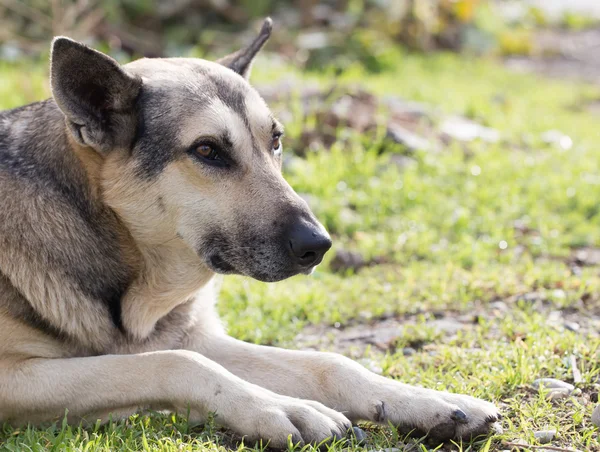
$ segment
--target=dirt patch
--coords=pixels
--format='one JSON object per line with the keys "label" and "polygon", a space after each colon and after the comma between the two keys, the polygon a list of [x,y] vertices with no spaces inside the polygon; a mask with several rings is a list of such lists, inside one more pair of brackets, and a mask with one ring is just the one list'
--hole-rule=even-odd
{"label": "dirt patch", "polygon": [[600,33],[600,27],[578,31],[558,29],[542,30],[535,33],[533,40],[534,52],[536,56],[532,57],[519,56],[506,58],[505,63],[508,68],[522,72],[531,72],[554,78],[580,80],[600,84]]}
{"label": "dirt patch", "polygon": [[339,352],[356,359],[363,357],[368,348],[372,353],[393,353],[401,351],[408,356],[418,353],[434,353],[438,343],[446,343],[454,339],[461,332],[473,331],[482,319],[489,320],[494,326],[489,329],[488,336],[496,338],[501,337],[500,326],[504,318],[510,316],[510,311],[520,304],[536,311],[545,316],[547,325],[560,331],[570,331],[585,337],[600,337],[600,309],[590,295],[584,294],[580,299],[569,304],[567,308],[557,308],[557,303],[567,296],[564,291],[558,289],[553,291],[538,291],[515,295],[507,298],[486,303],[479,303],[467,313],[450,312],[438,313],[427,312],[411,315],[350,322],[345,325],[338,323],[331,325],[309,325],[296,337],[295,346],[307,350],[323,350]]}
{"label": "dirt patch", "polygon": [[[410,315],[375,319],[368,321],[356,321],[343,325],[339,323],[332,325],[312,325],[305,328],[296,338],[295,345],[306,350],[325,350],[339,352],[355,358],[363,357],[367,348],[376,353],[392,353],[399,351],[408,356],[420,352],[435,353],[436,343],[450,340],[456,337],[459,332],[472,331],[476,326],[481,314],[444,312],[443,314],[429,312]],[[497,316],[501,313],[492,304],[487,309],[489,316]]]}
{"label": "dirt patch", "polygon": [[451,142],[470,142],[478,140],[486,142],[497,142],[502,138],[499,132],[462,116],[447,117],[431,106],[394,96],[385,96],[379,97],[359,87],[354,86],[332,85],[325,87],[303,83],[293,79],[286,79],[272,85],[256,87],[282,121],[287,122],[293,118],[302,124],[300,137],[290,145],[297,155],[303,155],[307,152],[330,148],[334,143],[344,143],[354,133],[365,134],[370,138],[382,143],[382,150],[401,151],[438,151]]}
{"label": "dirt patch", "polygon": [[600,248],[590,247],[586,247],[584,248],[579,248],[574,250],[572,255],[570,261],[573,265],[582,266],[600,266]]}

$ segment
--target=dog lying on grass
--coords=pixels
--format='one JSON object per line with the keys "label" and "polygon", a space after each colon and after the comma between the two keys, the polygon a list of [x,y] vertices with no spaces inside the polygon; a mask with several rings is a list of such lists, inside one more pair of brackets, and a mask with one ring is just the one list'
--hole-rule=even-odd
{"label": "dog lying on grass", "polygon": [[357,363],[337,354],[286,350],[241,342],[226,335],[214,310],[215,296],[212,281],[215,274],[242,274],[269,283],[314,270],[332,244],[326,231],[281,175],[282,126],[247,80],[253,60],[270,35],[272,23],[268,18],[251,45],[216,62],[190,58],[141,59],[122,66],[108,56],[62,36],[53,40],[51,62],[52,99],[0,113],[0,422],[37,423],[61,419],[67,410],[69,422],[90,421],[126,416],[145,408],[189,411],[199,421],[216,412],[217,422],[250,439],[265,439],[274,447],[286,447],[289,435],[294,443],[313,443],[344,436],[355,420],[366,420],[424,433],[438,439],[461,438],[488,432],[500,416],[493,404],[468,396],[414,387],[371,373]]}

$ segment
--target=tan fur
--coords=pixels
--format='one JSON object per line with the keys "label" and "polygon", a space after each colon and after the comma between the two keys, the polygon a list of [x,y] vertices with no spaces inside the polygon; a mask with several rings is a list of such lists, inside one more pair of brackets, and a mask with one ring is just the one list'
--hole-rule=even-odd
{"label": "tan fur", "polygon": [[[212,253],[219,252],[235,272],[271,281],[299,273],[310,273],[315,265],[298,267],[288,235],[293,228],[308,227],[314,236],[328,237],[305,203],[280,175],[281,161],[272,151],[272,141],[279,128],[261,97],[245,82],[253,56],[271,31],[267,21],[260,36],[248,49],[222,60],[241,75],[215,63],[183,59],[137,61],[121,68],[111,59],[67,40],[55,40],[59,63],[53,71],[53,91],[61,102],[45,104],[8,115],[7,130],[0,129],[0,138],[13,147],[0,150],[0,361],[0,420],[15,424],[59,420],[68,412],[69,422],[104,420],[111,414],[122,417],[142,408],[188,411],[200,421],[215,411],[219,423],[248,438],[269,440],[274,447],[286,447],[289,434],[296,442],[319,442],[332,436],[343,437],[353,420],[362,419],[430,433],[442,439],[457,438],[488,431],[499,415],[493,404],[465,396],[412,387],[375,375],[347,358],[333,354],[284,350],[239,342],[226,335],[216,313],[217,269]],[[194,144],[200,138],[220,139],[225,135],[228,158],[235,162],[230,170],[217,169],[193,157]],[[70,87],[84,76],[110,95],[104,103],[75,96]],[[117,137],[111,137],[106,125],[93,113],[110,101],[119,107],[114,120]],[[35,124],[46,121],[37,132],[44,149],[30,153],[26,124]],[[153,132],[155,140],[126,147],[135,134],[132,126],[144,122],[140,134]],[[72,62],[88,58],[91,63],[80,72],[64,72]],[[95,75],[97,67],[107,69],[111,82],[124,81],[117,88]],[[146,96],[146,103],[129,104],[137,96]],[[163,143],[164,149],[154,149],[154,142]],[[155,152],[153,159],[144,159],[149,152]]]}
{"label": "tan fur", "polygon": [[20,322],[13,320],[4,312],[0,312],[0,357],[0,366],[4,366],[5,369],[14,367],[16,363],[32,358],[61,358],[70,356],[69,351],[62,348],[59,342],[50,340],[47,336],[32,328],[26,327]]}

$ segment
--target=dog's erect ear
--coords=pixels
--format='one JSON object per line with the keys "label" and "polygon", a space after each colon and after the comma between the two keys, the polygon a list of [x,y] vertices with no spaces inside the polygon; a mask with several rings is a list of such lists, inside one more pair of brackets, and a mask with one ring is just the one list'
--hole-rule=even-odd
{"label": "dog's erect ear", "polygon": [[219,59],[217,62],[231,69],[235,72],[243,76],[247,81],[249,77],[252,63],[254,58],[264,45],[271,35],[272,29],[272,22],[271,18],[266,18],[259,33],[250,45],[236,52]]}
{"label": "dog's erect ear", "polygon": [[140,79],[127,74],[115,60],[104,54],[66,37],[58,37],[53,40],[51,59],[51,88],[54,99],[66,117],[68,126],[76,141],[83,145],[89,146],[101,152],[105,152],[116,147],[128,147],[135,132],[135,122],[134,105],[142,83]]}

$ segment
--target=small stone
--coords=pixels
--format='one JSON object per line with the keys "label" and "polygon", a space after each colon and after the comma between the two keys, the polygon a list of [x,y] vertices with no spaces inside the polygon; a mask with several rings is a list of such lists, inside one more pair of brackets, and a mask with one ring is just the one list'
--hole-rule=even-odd
{"label": "small stone", "polygon": [[475,122],[462,117],[450,117],[443,122],[440,127],[442,134],[445,136],[459,141],[468,142],[478,139],[487,142],[493,143],[499,141],[500,137],[500,133],[494,129],[480,125]]}
{"label": "small stone", "polygon": [[429,141],[423,137],[416,134],[398,125],[390,124],[387,130],[387,137],[397,143],[401,144],[411,151],[422,150],[426,151],[430,149],[431,145]]}
{"label": "small stone", "polygon": [[542,386],[548,389],[563,389],[572,392],[575,388],[573,385],[557,379],[551,378],[541,378],[536,380],[531,384],[534,388],[539,390]]}
{"label": "small stone", "polygon": [[592,422],[595,426],[600,427],[600,405],[597,405],[594,410],[591,417]]}
{"label": "small stone", "polygon": [[569,389],[563,388],[555,388],[546,393],[546,398],[552,401],[555,400],[560,400],[568,397],[571,395],[571,391]]}
{"label": "small stone", "polygon": [[583,266],[591,266],[600,265],[600,248],[586,247],[588,248],[582,248],[575,251],[573,256],[573,260],[575,264]]}
{"label": "small stone", "polygon": [[552,323],[556,323],[562,319],[562,315],[563,315],[562,311],[558,310],[553,310],[548,313],[548,320],[552,322]]}
{"label": "small stone", "polygon": [[539,443],[542,444],[546,444],[552,441],[554,438],[557,432],[556,430],[541,430],[543,431],[538,431],[534,432],[534,436]]}
{"label": "small stone", "polygon": [[365,432],[360,428],[356,426],[352,426],[352,433],[356,441],[357,445],[359,445],[364,444],[367,438],[367,436]]}
{"label": "small stone", "polygon": [[417,352],[414,348],[410,347],[406,347],[404,348],[403,348],[402,352],[404,356],[411,356],[417,353]]}
{"label": "small stone", "polygon": [[495,309],[503,312],[508,310],[508,306],[505,302],[501,301],[495,301],[490,303],[490,307],[493,309]]}
{"label": "small stone", "polygon": [[575,332],[578,332],[580,329],[580,325],[578,324],[579,323],[566,321],[565,323],[564,321],[564,327],[568,330]]}

